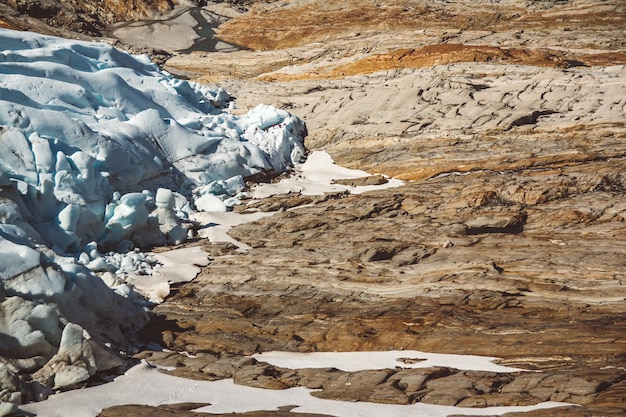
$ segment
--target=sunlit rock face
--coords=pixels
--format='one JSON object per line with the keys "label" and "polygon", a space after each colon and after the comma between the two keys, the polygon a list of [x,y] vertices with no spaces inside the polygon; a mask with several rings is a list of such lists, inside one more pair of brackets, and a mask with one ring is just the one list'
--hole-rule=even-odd
{"label": "sunlit rock face", "polygon": [[121,21],[131,21],[145,18],[172,10],[173,2],[162,0],[143,0],[130,2],[109,0],[94,2],[88,2],[72,0],[49,0],[43,1],[21,0],[9,0],[6,4],[20,15],[14,16],[9,16],[14,25],[19,25],[25,16],[35,19],[48,26],[51,30],[58,29],[63,29],[94,36],[102,35],[106,30],[107,25]]}
{"label": "sunlit rock face", "polygon": [[[455,404],[521,404],[535,396],[566,401],[580,406],[568,411],[536,411],[528,415],[618,415],[624,410],[623,333],[625,183],[624,150],[626,146],[624,4],[618,1],[525,2],[323,2],[259,2],[218,29],[220,38],[253,50],[173,56],[165,66],[200,81],[217,82],[239,98],[240,112],[263,101],[287,109],[308,121],[307,147],[326,150],[339,164],[407,179],[403,187],[357,196],[336,195],[315,200],[302,195],[275,197],[248,209],[282,209],[286,212],[233,228],[229,235],[251,248],[245,256],[216,258],[207,272],[158,309],[164,321],[157,338],[176,350],[194,351],[203,359],[188,360],[178,374],[202,378],[235,377],[239,383],[275,388],[301,384],[324,389],[323,398],[401,403],[415,401]],[[347,375],[315,370],[300,371],[238,362],[238,355],[270,350],[307,351],[389,350],[399,348],[501,356],[507,363],[540,371],[527,381],[437,369],[418,376],[395,370]],[[230,367],[211,353],[226,351],[234,356]],[[155,359],[171,365],[180,357],[155,354]],[[165,319],[174,319],[184,330],[177,329]],[[211,310],[213,320],[202,320]],[[299,204],[312,205],[288,211]]]}
{"label": "sunlit rock face", "polygon": [[[248,250],[244,256],[228,244],[202,245],[216,258],[193,283],[186,284],[155,310],[159,316],[141,336],[166,346],[174,352],[142,352],[140,357],[175,368],[178,376],[201,379],[235,378],[236,383],[274,389],[309,386],[325,399],[407,405],[416,402],[474,407],[519,405],[548,400],[569,402],[571,409],[534,411],[527,415],[611,416],[624,414],[624,303],[625,135],[624,119],[625,9],[622,1],[474,1],[470,2],[412,1],[306,1],[246,2],[249,11],[211,3],[206,7],[232,19],[215,30],[223,41],[243,47],[238,52],[180,54],[168,60],[166,70],[205,83],[217,82],[239,100],[233,113],[242,114],[262,103],[272,104],[307,120],[307,148],[326,150],[340,164],[407,179],[403,187],[353,197],[341,192],[325,196],[281,195],[236,210],[257,214],[258,209],[284,212],[233,228],[229,235]],[[286,369],[243,356],[267,350],[310,351],[394,350],[398,349],[500,356],[505,364],[540,372],[506,373],[463,371],[444,366],[421,370],[391,369],[354,372],[312,369]],[[64,334],[59,328],[33,321],[15,327],[15,336],[33,351],[50,356]],[[225,210],[226,204],[212,192],[225,187],[237,193],[239,181],[228,179],[196,187],[194,195],[205,208]],[[86,352],[75,357],[89,371],[91,329],[81,324],[85,332],[70,328],[63,351],[70,353],[79,345]],[[143,196],[113,197],[109,219],[146,218],[131,209]],[[154,200],[161,233],[177,229],[168,208],[172,199],[157,191]],[[165,416],[190,409],[188,405],[106,410],[107,417],[140,412]],[[79,381],[86,373],[66,366],[71,354],[62,353],[45,370],[64,368],[58,381]],[[45,237],[21,215],[22,208],[7,208],[4,215],[33,239]],[[1,379],[13,397],[21,389],[16,375],[0,370]],[[36,265],[36,246],[16,252],[27,265]],[[75,210],[71,205],[56,221],[71,230]],[[89,246],[82,257],[100,267],[105,260]],[[47,293],[60,286],[61,277],[49,272]],[[24,234],[7,232],[13,247]],[[39,399],[47,392],[40,387],[28,389]],[[120,294],[128,290],[110,280]],[[180,201],[175,194],[174,214]]]}

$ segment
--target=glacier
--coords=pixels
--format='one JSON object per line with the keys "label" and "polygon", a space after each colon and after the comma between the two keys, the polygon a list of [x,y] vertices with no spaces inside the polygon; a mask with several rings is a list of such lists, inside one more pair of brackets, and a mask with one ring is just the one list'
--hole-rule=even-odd
{"label": "glacier", "polygon": [[[288,112],[262,104],[241,117],[231,113],[232,99],[224,90],[177,79],[159,68],[145,56],[134,56],[103,43],[84,42],[0,28],[0,270],[0,415],[25,401],[43,399],[53,389],[63,389],[79,385],[99,371],[120,365],[119,353],[132,350],[133,334],[147,322],[147,303],[116,275],[138,267],[149,271],[153,263],[136,249],[183,242],[191,232],[187,218],[195,211],[225,211],[238,202],[246,188],[244,179],[262,172],[281,173],[304,159],[306,128],[302,121]],[[18,375],[33,374],[33,381],[23,381]]]}

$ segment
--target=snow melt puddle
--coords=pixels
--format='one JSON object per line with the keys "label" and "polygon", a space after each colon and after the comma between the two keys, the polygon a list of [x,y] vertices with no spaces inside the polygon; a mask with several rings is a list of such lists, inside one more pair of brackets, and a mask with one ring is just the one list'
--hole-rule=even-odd
{"label": "snow melt puddle", "polygon": [[[81,390],[70,391],[54,395],[44,402],[28,404],[21,407],[25,411],[41,417],[95,417],[104,409],[112,406],[128,404],[158,405],[191,402],[211,404],[194,411],[205,413],[240,413],[265,410],[276,410],[285,406],[296,406],[291,411],[295,413],[314,413],[340,417],[368,417],[372,415],[384,415],[390,417],[420,416],[443,417],[455,414],[470,415],[499,415],[512,412],[520,412],[571,405],[566,403],[546,402],[530,406],[467,408],[426,404],[399,405],[362,402],[346,402],[316,398],[310,394],[313,390],[301,387],[279,390],[273,390],[235,385],[232,379],[213,381],[196,381],[168,375],[145,363],[141,363],[131,369],[111,383]],[[358,353],[327,353],[326,357],[330,366],[363,360],[363,356]],[[417,352],[368,352],[366,359],[377,365],[386,364],[391,357],[396,358],[399,353],[412,355]],[[477,363],[477,357],[456,356],[468,358],[467,363]],[[303,355],[310,358],[310,354],[289,354],[288,356]],[[277,361],[281,354],[272,353]],[[420,356],[431,355],[418,352]],[[309,359],[302,361],[309,363]]]}

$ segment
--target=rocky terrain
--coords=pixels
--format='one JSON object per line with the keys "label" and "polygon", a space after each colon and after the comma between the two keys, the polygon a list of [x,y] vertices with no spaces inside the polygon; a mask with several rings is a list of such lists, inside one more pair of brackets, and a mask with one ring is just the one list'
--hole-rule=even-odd
{"label": "rocky terrain", "polygon": [[144,19],[173,10],[174,2],[166,0],[142,0],[130,2],[122,2],[110,0],[95,2],[76,0],[3,0],[0,4],[0,26],[20,30],[31,30],[39,32],[74,37],[82,36],[87,37],[99,37],[106,33],[109,25],[117,22]]}
{"label": "rocky terrain", "polygon": [[[219,40],[239,51],[176,53],[164,63],[168,71],[197,81],[218,84],[237,97],[238,112],[262,103],[274,104],[303,118],[308,128],[307,148],[327,151],[338,164],[406,180],[405,186],[356,195],[340,193],[317,196],[291,194],[253,201],[236,209],[242,212],[279,211],[272,216],[233,228],[229,234],[252,248],[243,254],[230,245],[199,241],[213,260],[193,282],[180,286],[172,297],[156,308],[154,321],[144,330],[143,339],[160,343],[170,350],[141,352],[135,357],[175,368],[174,374],[197,379],[233,378],[239,384],[275,389],[300,386],[317,389],[319,398],[392,404],[424,403],[470,407],[535,404],[546,400],[572,403],[570,408],[531,411],[524,416],[622,416],[626,407],[626,97],[626,6],[621,0],[525,1],[324,1],[301,0],[285,2],[208,3],[203,10],[223,16],[214,29]],[[332,369],[285,369],[245,357],[262,351],[368,351],[404,349],[500,357],[503,364],[539,372],[494,373],[450,368],[396,369],[349,372]],[[105,410],[101,416],[135,415],[192,416],[194,405],[171,407],[123,406]],[[248,415],[296,415],[286,410]]]}

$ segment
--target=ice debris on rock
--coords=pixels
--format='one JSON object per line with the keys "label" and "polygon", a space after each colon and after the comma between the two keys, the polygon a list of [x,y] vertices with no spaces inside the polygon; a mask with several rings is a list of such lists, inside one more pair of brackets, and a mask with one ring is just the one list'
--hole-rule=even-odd
{"label": "ice debris on rock", "polygon": [[[183,243],[189,232],[185,220],[193,210],[225,210],[237,203],[245,187],[244,178],[266,171],[282,172],[304,157],[305,126],[298,118],[282,110],[262,105],[239,117],[228,111],[231,100],[226,91],[176,79],[150,62],[147,56],[133,56],[105,44],[82,42],[0,28],[0,242],[0,416],[14,410],[13,404],[45,397],[49,387],[62,389],[81,383],[98,371],[118,363],[104,352],[127,349],[132,341],[132,333],[147,321],[145,307],[121,277],[139,269],[149,275],[155,263],[134,248]],[[17,376],[32,373],[34,381],[25,381]]]}

